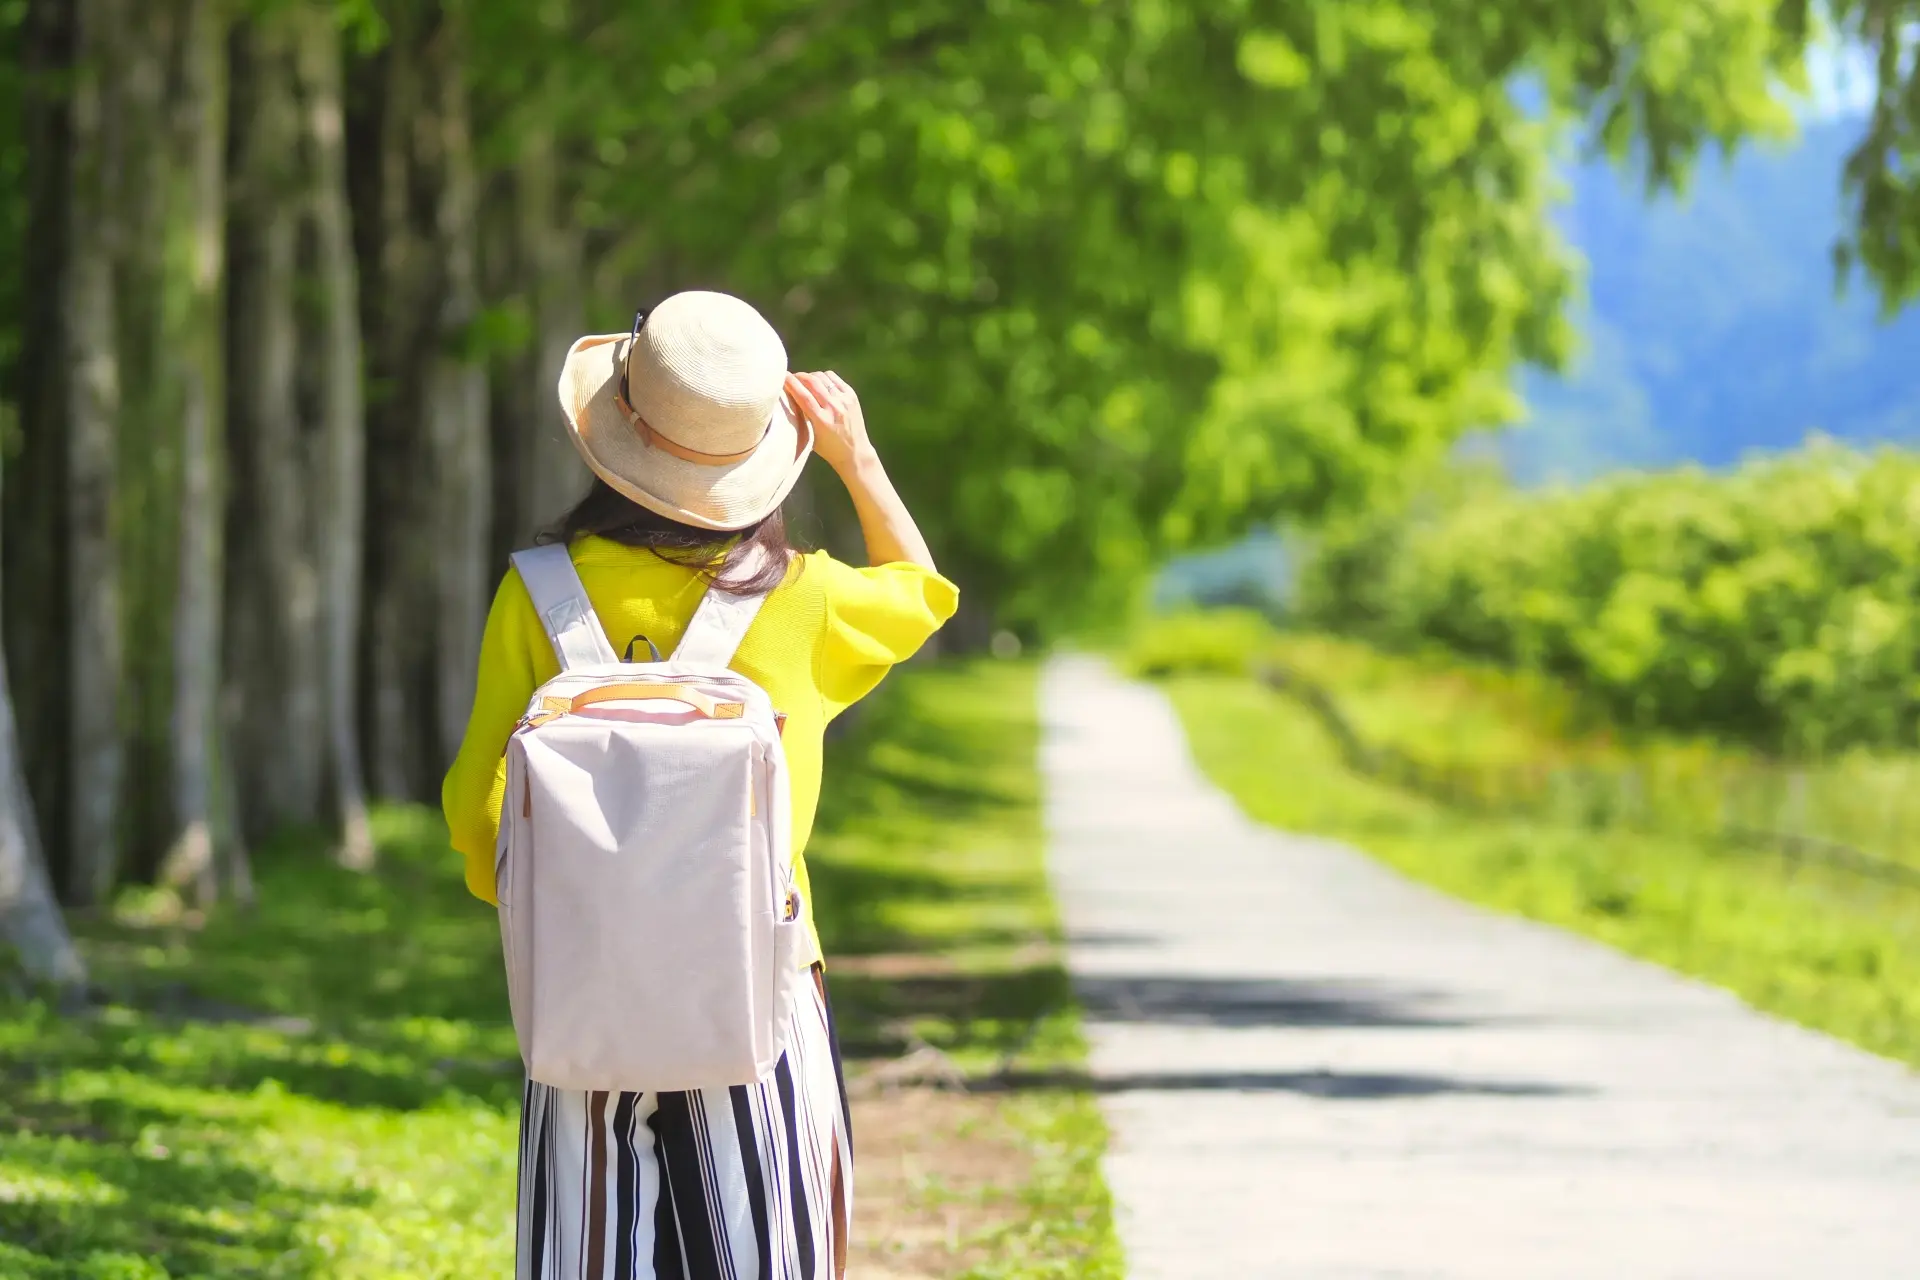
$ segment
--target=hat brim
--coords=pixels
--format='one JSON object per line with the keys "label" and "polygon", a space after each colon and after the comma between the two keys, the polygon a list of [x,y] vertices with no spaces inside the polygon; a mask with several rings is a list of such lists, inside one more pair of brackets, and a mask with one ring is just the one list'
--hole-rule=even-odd
{"label": "hat brim", "polygon": [[[616,398],[620,355],[628,333],[583,336],[569,350],[558,384],[559,397],[573,444],[593,474],[634,502],[666,518],[714,531],[738,531],[774,513],[797,483],[813,447],[813,431],[783,393],[761,443],[745,459],[718,465],[695,463],[648,444],[619,407]],[[655,425],[670,433],[669,423]]]}

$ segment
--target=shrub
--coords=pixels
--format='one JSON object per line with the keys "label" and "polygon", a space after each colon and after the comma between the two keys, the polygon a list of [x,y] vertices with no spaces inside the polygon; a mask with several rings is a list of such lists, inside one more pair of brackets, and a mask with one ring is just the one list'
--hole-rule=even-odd
{"label": "shrub", "polygon": [[1134,675],[1155,680],[1186,673],[1243,674],[1250,670],[1255,659],[1271,644],[1275,632],[1260,613],[1245,609],[1224,609],[1151,618],[1136,628],[1125,653],[1124,665]]}
{"label": "shrub", "polygon": [[1304,576],[1299,609],[1303,620],[1402,647],[1435,644],[1490,661],[1549,672],[1595,695],[1623,722],[1746,741],[1770,750],[1827,751],[1854,745],[1911,746],[1920,741],[1920,454],[1891,448],[1871,452],[1820,442],[1798,452],[1758,458],[1724,475],[1695,468],[1614,476],[1580,489],[1481,493],[1471,502],[1379,519],[1327,537]]}

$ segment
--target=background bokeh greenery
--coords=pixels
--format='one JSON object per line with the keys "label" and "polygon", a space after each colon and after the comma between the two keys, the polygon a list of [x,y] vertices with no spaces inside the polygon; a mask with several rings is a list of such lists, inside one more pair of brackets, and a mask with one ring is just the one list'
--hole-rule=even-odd
{"label": "background bokeh greenery", "polygon": [[1693,468],[1610,477],[1579,488],[1518,492],[1487,478],[1330,530],[1303,568],[1298,606],[1302,619],[1403,645],[1437,644],[1468,655],[1559,675],[1598,698],[1623,723],[1716,734],[1776,751],[1819,754],[1858,745],[1913,748],[1920,728],[1920,630],[1913,551],[1920,538],[1920,460],[1907,450],[1818,444],[1794,453],[1755,459],[1727,474]]}
{"label": "background bokeh greenery", "polygon": [[[1164,558],[1275,525],[1320,532],[1295,618],[1361,637],[1301,648],[1383,733],[1486,753],[1601,758],[1864,751],[1817,767],[1843,789],[1915,743],[1910,461],[1826,449],[1719,477],[1690,472],[1533,496],[1439,467],[1467,434],[1517,417],[1516,370],[1558,367],[1572,350],[1577,264],[1551,222],[1555,162],[1574,152],[1653,190],[1682,185],[1702,151],[1788,134],[1810,42],[1840,38],[1879,56],[1873,105],[1842,176],[1837,248],[1891,308],[1920,292],[1920,102],[1911,43],[1920,0],[1613,0],[1545,5],[1514,0],[973,0],[0,0],[0,609],[0,933],[93,1013],[71,1022],[24,994],[0,1006],[0,1264],[41,1274],[468,1274],[499,1259],[515,1095],[487,918],[464,907],[436,828],[406,802],[430,801],[464,725],[482,616],[505,559],[582,487],[552,390],[565,347],[682,287],[725,288],[755,301],[785,332],[796,367],[835,367],[861,388],[881,450],[963,596],[949,649],[1115,628]],[[1016,954],[1053,930],[1038,869],[1025,669],[976,667],[920,676],[856,738],[821,824],[822,921],[841,949],[925,946],[964,972],[938,982],[847,981],[850,1042],[886,1053],[909,1032],[966,1063],[1077,1051],[1059,966]],[[1860,917],[1840,889],[1812,908],[1688,835],[1652,842],[1475,821],[1326,774],[1326,808],[1268,808],[1275,821],[1319,823],[1456,888],[1598,932],[1885,1050],[1907,1054],[1908,920]],[[1033,1102],[1046,1160],[1008,1266],[1061,1275],[1076,1250],[1114,1268],[1092,1108],[1069,1091]],[[1245,656],[1276,641],[1252,618],[1143,636],[1141,668],[1175,678],[1188,713],[1247,695]],[[1340,767],[1297,723],[1248,720],[1247,741],[1195,736],[1228,784]],[[809,483],[791,509],[802,535],[858,556],[858,534],[831,484]],[[1454,681],[1461,656],[1520,668]],[[56,895],[80,926],[84,955],[65,945]]]}
{"label": "background bokeh greenery", "polygon": [[[964,597],[948,643],[973,647],[1004,627],[1034,641],[1119,615],[1166,554],[1363,506],[1468,433],[1515,417],[1514,369],[1564,358],[1575,266],[1548,218],[1554,156],[1581,147],[1655,187],[1683,181],[1701,150],[1789,132],[1809,42],[1840,38],[1891,48],[1868,138],[1849,171],[1843,239],[1893,301],[1910,287],[1912,98],[1901,5],[1609,0],[1594,4],[1092,0],[717,0],[693,5],[621,0],[7,0],[0,8],[0,222],[20,249],[0,265],[0,402],[6,422],[4,616],[30,786],[58,889],[73,902],[100,902],[169,861],[206,896],[218,878],[194,869],[290,823],[338,823],[349,860],[364,860],[360,796],[429,800],[464,725],[477,630],[504,558],[580,486],[551,389],[566,344],[682,287],[724,287],[756,301],[786,333],[796,365],[836,367],[862,388],[891,466]],[[803,530],[857,554],[845,503],[820,483],[795,506]]]}

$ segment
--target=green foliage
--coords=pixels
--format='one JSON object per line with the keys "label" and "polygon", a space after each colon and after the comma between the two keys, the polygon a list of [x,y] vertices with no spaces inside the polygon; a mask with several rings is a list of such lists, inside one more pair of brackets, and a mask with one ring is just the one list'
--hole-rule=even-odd
{"label": "green foliage", "polygon": [[[1920,866],[1913,838],[1920,829],[1920,754],[1856,751],[1812,765],[1793,765],[1711,741],[1651,732],[1622,733],[1594,701],[1539,673],[1501,669],[1441,653],[1391,654],[1354,641],[1307,633],[1289,633],[1272,640],[1266,652],[1287,674],[1336,694],[1334,707],[1384,777],[1405,782],[1418,769],[1427,791],[1476,809],[1528,812],[1560,822],[1655,831],[1666,836],[1728,841],[1747,850],[1779,849],[1768,837],[1795,837],[1822,845],[1807,856],[1846,859],[1831,848],[1842,845],[1881,863]],[[1887,882],[1889,871],[1868,867],[1860,873]]]}
{"label": "green foliage", "polygon": [[[536,150],[559,174],[560,224],[584,234],[586,278],[551,282],[608,329],[668,289],[705,285],[739,291],[775,315],[801,364],[838,367],[863,389],[895,472],[971,603],[1027,635],[1125,604],[1138,579],[1169,552],[1226,541],[1274,516],[1311,517],[1365,500],[1410,461],[1436,457],[1464,430],[1513,418],[1512,366],[1562,357],[1570,262],[1545,221],[1550,149],[1576,128],[1657,184],[1679,180],[1697,148],[1787,126],[1779,88],[1796,80],[1801,32],[1780,30],[1773,0],[1606,0],[1580,5],[1362,0],[1304,5],[1265,0],[1187,6],[1164,0],[711,0],[699,4],[597,0],[327,0],[343,39],[361,61],[349,90],[364,97],[386,71],[371,60],[430,31],[437,66],[463,66],[475,110],[479,219],[496,241],[518,217],[503,197]],[[464,354],[499,357],[522,345],[516,300],[495,294]],[[383,266],[367,262],[369,310],[385,308]],[[304,0],[249,0],[238,22]]]}
{"label": "green foliage", "polygon": [[[1464,429],[1514,415],[1507,371],[1516,360],[1558,358],[1568,266],[1544,220],[1546,153],[1560,122],[1599,112],[1609,144],[1637,136],[1650,175],[1672,178],[1697,143],[1779,125],[1772,75],[1792,54],[1774,46],[1771,4],[1622,0],[1591,6],[1234,3],[1201,7],[1148,0],[838,3],[741,0],[718,6],[469,5],[477,89],[487,98],[500,150],[522,129],[549,128],[581,163],[575,212],[644,295],[696,282],[735,288],[776,314],[800,363],[837,366],[866,392],[875,428],[946,565],[1009,625],[1054,624],[1125,601],[1134,580],[1167,550],[1229,538],[1275,514],[1311,515],[1365,496],[1411,457],[1435,456]],[[1547,89],[1554,122],[1529,121],[1510,89],[1524,75]],[[600,297],[610,325],[629,300]]]}
{"label": "green foliage", "polygon": [[[1351,842],[1405,872],[1472,901],[1582,932],[1627,951],[1729,988],[1758,1007],[1910,1063],[1920,1064],[1920,893],[1894,892],[1844,873],[1730,849],[1719,843],[1635,830],[1594,830],[1582,823],[1546,819],[1487,817],[1445,807],[1352,772],[1319,722],[1302,705],[1241,678],[1194,676],[1177,679],[1170,688],[1202,768],[1258,818],[1288,830],[1321,834]],[[1501,712],[1480,704],[1467,717],[1429,704],[1404,682],[1377,710],[1421,722],[1402,733],[1481,755],[1503,749],[1473,741]],[[1524,737],[1536,731],[1523,725],[1507,731]]]}
{"label": "green foliage", "polygon": [[1627,743],[1601,713],[1557,682],[1533,673],[1472,663],[1444,653],[1389,653],[1360,642],[1309,632],[1288,632],[1270,640],[1266,653],[1289,672],[1337,693],[1341,709],[1364,740],[1414,755],[1442,766],[1595,765],[1632,759],[1648,745],[1644,737]]}
{"label": "green foliage", "polygon": [[[608,328],[669,288],[714,284],[746,294],[775,315],[801,363],[838,366],[863,388],[904,487],[970,599],[1026,633],[1125,603],[1138,576],[1171,551],[1222,542],[1273,516],[1312,517],[1366,499],[1410,461],[1439,456],[1462,431],[1515,416],[1509,373],[1518,361],[1556,362],[1565,351],[1569,261],[1545,222],[1548,152],[1575,129],[1656,184],[1681,180],[1699,147],[1787,128],[1781,88],[1798,82],[1806,14],[1765,0],[1606,0],[1576,5],[1245,0],[1203,6],[1156,0],[824,0],[540,0],[327,0],[344,41],[363,60],[424,29],[463,71],[475,105],[481,218],[494,238],[516,217],[501,198],[536,147],[560,172],[561,223],[584,233],[589,278],[556,282]],[[466,355],[497,355],[521,345],[512,298],[491,295]],[[1897,264],[1899,243],[1874,196],[1862,198],[1870,261]],[[1913,167],[1885,148],[1863,158],[1856,180],[1910,186]],[[233,11],[240,23],[305,0],[253,0]],[[384,72],[368,64],[349,83],[362,96]],[[1849,0],[1835,14],[1856,25],[1869,6]]]}
{"label": "green foliage", "polygon": [[1824,443],[1794,454],[1754,460],[1729,475],[1691,469],[1616,477],[1582,489],[1490,495],[1433,510],[1377,516],[1327,538],[1303,578],[1301,607],[1308,617],[1401,644],[1434,643],[1489,660],[1552,672],[1591,692],[1624,722],[1714,733],[1796,752],[1830,751],[1856,744],[1912,746],[1920,729],[1920,560],[1920,456],[1891,448],[1869,454]]}
{"label": "green foliage", "polygon": [[[349,1279],[499,1276],[509,1267],[520,1078],[492,914],[468,896],[437,815],[393,808],[376,813],[381,868],[368,876],[339,870],[316,840],[292,839],[260,855],[258,908],[223,912],[192,930],[166,895],[130,894],[113,921],[90,924],[82,941],[109,1002],[84,1020],[60,1020],[38,1003],[0,1000],[0,1273],[10,1277],[322,1276]],[[860,733],[835,745],[813,867],[824,936],[835,956],[893,949],[952,962],[950,979],[836,977],[832,992],[854,1057],[898,1051],[901,1018],[970,1066],[997,1062],[1038,1026],[1021,1066],[1073,1066],[1083,1053],[1069,988],[1056,958],[1035,964],[1032,945],[1056,942],[1059,928],[1046,890],[1033,756],[1037,736],[1031,667],[1009,664],[904,671],[876,701]],[[1034,1151],[1031,1182],[1002,1192],[1022,1208],[996,1245],[996,1279],[1119,1275],[1107,1194],[1097,1168],[1106,1137],[1090,1098],[1043,1090],[1010,1102],[1008,1120]]]}
{"label": "green foliage", "polygon": [[[1877,282],[1889,310],[1920,297],[1920,56],[1920,4],[1912,0],[1830,0],[1823,9],[1842,36],[1862,42],[1875,52],[1877,92],[1866,135],[1849,158],[1845,181],[1852,226],[1837,255],[1842,267],[1858,261]],[[1795,0],[1781,7],[1790,31],[1808,29],[1809,0]]]}
{"label": "green foliage", "polygon": [[1275,635],[1263,615],[1242,608],[1189,613],[1145,620],[1133,630],[1123,654],[1125,668],[1140,678],[1161,679],[1178,673],[1248,674],[1260,654],[1271,647]]}

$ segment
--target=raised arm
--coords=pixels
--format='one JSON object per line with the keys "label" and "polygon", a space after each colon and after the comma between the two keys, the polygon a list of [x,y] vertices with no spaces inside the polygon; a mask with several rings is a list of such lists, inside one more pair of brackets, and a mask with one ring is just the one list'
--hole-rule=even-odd
{"label": "raised arm", "polygon": [[932,554],[891,480],[869,438],[857,394],[841,377],[831,372],[789,374],[786,389],[814,429],[816,453],[836,472],[852,498],[863,534],[870,565],[910,562],[935,570]]}

